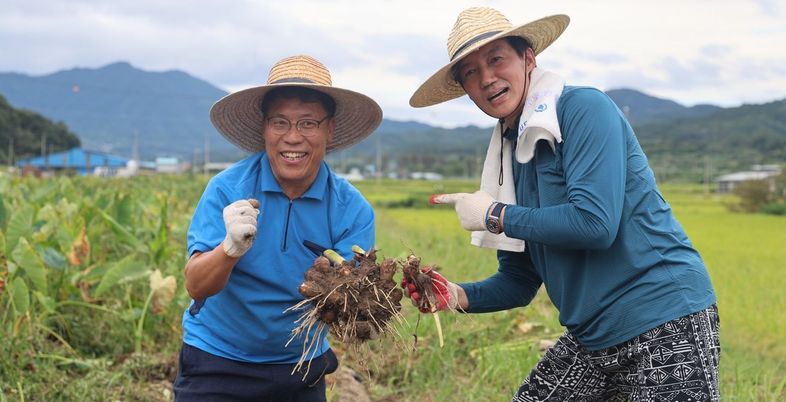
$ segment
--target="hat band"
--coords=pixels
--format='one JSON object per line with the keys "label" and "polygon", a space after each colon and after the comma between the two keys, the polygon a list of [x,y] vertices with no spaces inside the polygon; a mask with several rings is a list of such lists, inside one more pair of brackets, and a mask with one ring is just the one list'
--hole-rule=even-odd
{"label": "hat band", "polygon": [[476,36],[463,44],[460,48],[456,50],[450,59],[451,62],[462,52],[467,48],[472,45],[482,40],[493,36],[498,34],[503,31],[491,31]]}
{"label": "hat band", "polygon": [[291,83],[316,83],[312,80],[307,79],[305,78],[301,78],[296,77],[292,78],[284,78],[273,82],[270,84]]}

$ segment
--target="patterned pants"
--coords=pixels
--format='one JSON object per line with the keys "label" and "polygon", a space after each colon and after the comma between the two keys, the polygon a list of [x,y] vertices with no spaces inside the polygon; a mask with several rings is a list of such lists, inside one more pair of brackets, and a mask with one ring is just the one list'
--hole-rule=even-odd
{"label": "patterned pants", "polygon": [[548,350],[525,380],[512,401],[516,402],[549,401],[718,401],[720,397],[718,376],[720,348],[719,337],[719,318],[716,304],[707,309],[670,321],[626,342],[606,349],[590,352],[580,345],[575,337],[567,332]]}

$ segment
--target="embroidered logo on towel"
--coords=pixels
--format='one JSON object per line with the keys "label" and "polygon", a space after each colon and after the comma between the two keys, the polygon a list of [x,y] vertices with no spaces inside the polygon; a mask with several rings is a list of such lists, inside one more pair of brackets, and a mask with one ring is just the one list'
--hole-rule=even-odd
{"label": "embroidered logo on towel", "polygon": [[546,110],[547,109],[547,105],[544,103],[540,103],[542,104],[537,105],[534,110],[536,112],[542,112]]}

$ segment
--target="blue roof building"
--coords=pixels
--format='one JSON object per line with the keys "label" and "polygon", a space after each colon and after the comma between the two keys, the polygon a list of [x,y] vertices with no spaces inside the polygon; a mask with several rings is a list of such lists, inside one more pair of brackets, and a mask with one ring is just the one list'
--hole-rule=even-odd
{"label": "blue roof building", "polygon": [[16,166],[20,168],[27,166],[32,166],[41,170],[71,170],[76,172],[81,175],[91,174],[97,166],[110,170],[126,167],[129,159],[97,151],[89,151],[79,148],[74,148],[70,150],[45,156],[41,156],[17,162]]}

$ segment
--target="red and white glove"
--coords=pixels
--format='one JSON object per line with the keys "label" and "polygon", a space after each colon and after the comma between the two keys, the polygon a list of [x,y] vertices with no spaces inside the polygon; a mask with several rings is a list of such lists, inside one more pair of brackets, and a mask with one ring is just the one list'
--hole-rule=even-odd
{"label": "red and white glove", "polygon": [[257,227],[257,218],[260,212],[258,209],[259,203],[255,200],[241,200],[236,201],[224,208],[223,215],[227,234],[223,242],[223,249],[228,257],[238,258],[245,254],[252,245],[256,235]]}
{"label": "red and white glove", "polygon": [[487,193],[483,191],[477,191],[473,193],[464,193],[438,194],[431,196],[430,201],[433,204],[455,204],[455,209],[462,226],[465,230],[472,231],[487,231],[486,218],[489,209],[495,200]]}
{"label": "red and white glove", "polygon": [[449,281],[439,273],[428,267],[421,269],[421,272],[430,276],[432,280],[431,285],[431,290],[436,300],[430,300],[431,310],[422,305],[421,300],[423,296],[417,290],[414,283],[409,282],[405,277],[402,281],[401,285],[405,292],[411,299],[413,303],[422,313],[429,313],[437,311],[452,310],[457,310],[458,306],[458,285]]}

